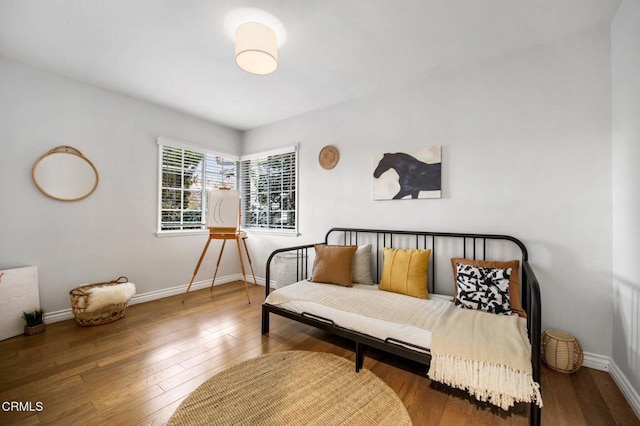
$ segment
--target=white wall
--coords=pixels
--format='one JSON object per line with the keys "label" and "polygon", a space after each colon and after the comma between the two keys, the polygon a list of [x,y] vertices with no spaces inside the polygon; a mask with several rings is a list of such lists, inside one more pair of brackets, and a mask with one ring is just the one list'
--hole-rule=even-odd
{"label": "white wall", "polygon": [[[640,389],[639,285],[632,268],[640,254],[638,188],[640,173],[634,162],[640,155],[640,58],[640,7],[637,1],[626,0],[613,23],[613,50],[606,27],[446,74],[430,76],[414,83],[241,134],[233,130],[1,58],[0,62],[0,268],[25,265],[39,266],[42,307],[49,312],[69,307],[68,290],[82,283],[100,281],[126,273],[142,293],[187,283],[206,237],[202,236],[159,238],[155,236],[157,197],[157,135],[189,141],[229,153],[250,153],[300,142],[300,238],[252,234],[249,244],[257,274],[263,277],[266,258],[273,248],[321,240],[330,226],[347,226],[508,233],[524,240],[543,288],[543,328],[559,328],[575,334],[588,352],[612,357],[636,389]],[[410,150],[430,145],[443,145],[443,198],[439,200],[371,201],[372,156],[382,152]],[[93,160],[100,172],[100,185],[92,197],[68,204],[47,198],[33,186],[30,173],[34,160],[51,147],[72,144]],[[342,157],[336,169],[325,172],[317,163],[318,152],[325,144],[336,144]],[[228,256],[219,275],[238,273],[235,256]],[[214,259],[209,258],[198,279],[210,278]]]}
{"label": "white wall", "polygon": [[[38,265],[42,308],[48,312],[69,308],[69,290],[83,283],[104,281],[124,275],[137,284],[139,294],[188,283],[206,239],[204,235],[181,237],[159,238],[155,236],[157,216],[158,148],[155,140],[160,135],[188,141],[232,154],[240,154],[241,134],[233,130],[11,61],[0,58],[0,268],[28,265]],[[60,202],[47,197],[37,190],[31,179],[31,167],[38,157],[57,145],[72,145],[93,161],[100,174],[100,184],[92,196],[78,202]],[[210,257],[198,276],[199,280],[211,279],[215,256],[210,250]],[[239,268],[235,255],[221,267],[220,276],[237,273]]]}
{"label": "white wall", "polygon": [[[503,57],[452,73],[428,77],[414,83],[244,133],[244,153],[300,142],[300,238],[251,235],[250,246],[255,263],[263,265],[269,252],[276,247],[319,241],[332,225],[404,229],[506,233],[522,239],[529,248],[531,260],[542,286],[544,328],[560,328],[576,335],[587,351],[608,356],[611,352],[612,303],[611,298],[611,97],[610,28],[601,27],[581,35]],[[434,200],[371,201],[373,154],[407,150],[433,145],[443,145],[443,199]],[[325,144],[335,144],[341,152],[340,164],[330,172],[320,168],[316,157]]]}
{"label": "white wall", "polygon": [[622,371],[636,391],[640,392],[640,279],[636,270],[640,256],[640,168],[637,163],[640,158],[640,2],[636,0],[626,0],[622,4],[612,24],[613,134],[613,318],[613,361]]}

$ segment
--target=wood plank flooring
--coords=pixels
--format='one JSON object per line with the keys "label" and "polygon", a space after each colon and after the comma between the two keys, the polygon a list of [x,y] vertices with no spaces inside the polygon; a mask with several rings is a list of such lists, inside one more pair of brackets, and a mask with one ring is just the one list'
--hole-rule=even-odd
{"label": "wood plank flooring", "polygon": [[[125,318],[111,324],[87,328],[79,327],[71,320],[47,325],[46,333],[32,337],[21,336],[0,342],[0,424],[107,425],[164,424],[184,398],[210,377],[230,366],[265,353],[290,350],[325,351],[354,360],[353,345],[348,341],[272,314],[270,335],[260,335],[260,306],[264,298],[264,288],[250,286],[251,304],[247,304],[243,283],[237,282],[214,287],[213,297],[208,289],[192,292],[183,306],[180,295],[129,307]],[[364,366],[379,376],[401,397],[415,425],[528,425],[527,405],[518,405],[509,413],[477,402],[463,392],[434,383],[420,374],[424,368],[411,362],[377,352],[369,352]],[[542,379],[544,407],[542,411],[542,425],[640,425],[638,420],[608,373],[584,368],[572,375],[566,375],[543,368]],[[5,411],[11,401],[32,402],[31,411]],[[43,404],[42,411],[37,411],[36,402]]]}

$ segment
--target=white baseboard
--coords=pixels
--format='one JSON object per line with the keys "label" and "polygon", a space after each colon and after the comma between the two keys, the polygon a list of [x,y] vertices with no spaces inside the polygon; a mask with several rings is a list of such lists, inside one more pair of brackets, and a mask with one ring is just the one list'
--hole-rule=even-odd
{"label": "white baseboard", "polygon": [[[129,306],[176,295],[183,294],[189,285],[187,284],[177,286],[168,288],[135,295],[130,301]],[[46,323],[52,323],[66,320],[74,318],[73,312],[71,308],[45,313],[44,319]],[[244,279],[241,274],[235,274],[216,278],[216,286]],[[193,291],[211,287],[211,280],[206,280],[193,283],[190,291]],[[257,284],[264,287],[264,279],[256,277]]]}
{"label": "white baseboard", "polygon": [[594,369],[608,372],[610,367],[611,362],[609,357],[606,357],[601,355],[590,353],[585,352],[583,360],[583,366]]}
{"label": "white baseboard", "polygon": [[44,322],[48,324],[62,321],[75,318],[70,307],[66,309],[52,312],[45,313],[44,318]]}
{"label": "white baseboard", "polygon": [[638,418],[640,418],[640,396],[620,369],[610,358],[601,355],[585,352],[584,357],[583,366],[586,367],[602,371],[609,372],[609,373]]}
{"label": "white baseboard", "polygon": [[629,403],[634,412],[639,419],[640,417],[640,396],[631,384],[627,378],[612,359],[610,362],[610,374]]}

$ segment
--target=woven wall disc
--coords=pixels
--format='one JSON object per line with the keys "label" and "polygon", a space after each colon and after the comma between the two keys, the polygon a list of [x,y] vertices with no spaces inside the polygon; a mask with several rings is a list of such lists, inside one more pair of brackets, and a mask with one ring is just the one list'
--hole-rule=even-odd
{"label": "woven wall disc", "polygon": [[323,147],[319,154],[319,163],[321,167],[327,170],[333,169],[337,164],[339,160],[339,153],[338,148],[332,145],[328,145]]}

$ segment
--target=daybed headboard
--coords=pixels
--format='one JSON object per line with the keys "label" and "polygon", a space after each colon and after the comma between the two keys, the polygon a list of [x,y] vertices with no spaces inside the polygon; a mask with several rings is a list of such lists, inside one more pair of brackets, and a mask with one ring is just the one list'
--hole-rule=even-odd
{"label": "daybed headboard", "polygon": [[[529,289],[530,282],[534,281],[537,288],[537,281],[528,261],[528,253],[524,244],[515,237],[504,235],[417,231],[366,229],[336,227],[329,230],[325,237],[324,244],[355,245],[372,244],[372,270],[374,281],[378,283],[382,271],[384,247],[431,249],[428,272],[429,293],[453,294],[454,286],[452,269],[450,259],[456,257],[478,260],[506,260],[519,259],[521,263],[521,285],[522,305],[527,312],[531,312],[531,290],[539,292],[539,288]],[[266,281],[266,294],[269,294],[272,282],[271,263],[279,255],[286,254],[295,264],[295,281],[306,279],[310,277],[314,256],[314,243],[275,250],[267,260]]]}
{"label": "daybed headboard", "polygon": [[510,236],[473,234],[458,234],[437,232],[377,230],[338,228],[331,228],[326,235],[325,244],[353,245],[372,244],[373,261],[372,270],[375,283],[379,282],[382,273],[383,257],[383,247],[410,249],[431,249],[431,254],[429,259],[428,276],[429,293],[436,293],[453,295],[454,286],[453,273],[451,265],[451,258],[458,257],[476,260],[505,260],[518,259],[523,262],[528,260],[528,254],[524,245],[518,240]]}

